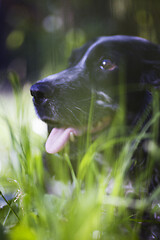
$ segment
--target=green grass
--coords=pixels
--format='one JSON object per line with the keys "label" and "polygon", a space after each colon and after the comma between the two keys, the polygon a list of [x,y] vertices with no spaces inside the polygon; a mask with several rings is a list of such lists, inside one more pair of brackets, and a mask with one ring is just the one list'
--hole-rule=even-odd
{"label": "green grass", "polygon": [[[0,179],[0,239],[23,240],[49,240],[53,239],[58,240],[75,240],[80,239],[87,240],[91,239],[114,240],[134,240],[139,239],[139,233],[145,210],[151,213],[159,214],[160,210],[158,200],[160,193],[159,187],[149,197],[146,192],[146,179],[152,172],[152,166],[154,162],[158,160],[160,149],[156,142],[158,125],[158,120],[160,115],[156,109],[157,105],[157,94],[155,94],[154,103],[155,112],[154,117],[139,134],[137,126],[130,136],[125,136],[125,121],[124,117],[125,111],[118,114],[109,130],[107,135],[103,134],[92,143],[91,138],[88,132],[86,139],[81,139],[80,144],[84,144],[86,150],[84,153],[78,152],[78,156],[74,160],[74,168],[69,153],[69,145],[61,153],[50,156],[48,170],[44,161],[44,145],[47,135],[46,130],[42,131],[44,126],[41,127],[41,135],[37,134],[35,127],[39,124],[33,108],[28,85],[21,89],[16,75],[12,74],[10,77],[13,87],[13,95],[1,96],[0,123],[0,129],[1,133],[0,140],[1,144]],[[150,151],[151,164],[142,172],[138,175],[132,187],[126,173],[131,164],[134,152],[139,142],[147,135],[146,132],[151,125],[153,129],[151,136],[151,141],[149,145]],[[54,174],[51,174],[50,169],[54,169]],[[89,122],[89,128],[92,121],[91,116]],[[93,111],[91,103],[91,112]]]}

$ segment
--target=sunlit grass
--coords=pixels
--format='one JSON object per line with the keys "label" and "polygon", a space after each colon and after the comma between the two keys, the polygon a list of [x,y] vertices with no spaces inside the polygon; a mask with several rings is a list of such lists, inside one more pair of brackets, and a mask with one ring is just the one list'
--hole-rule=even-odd
{"label": "sunlit grass", "polygon": [[[44,147],[44,143],[47,135],[45,127],[40,125],[40,131],[37,127],[39,123],[34,112],[28,86],[20,89],[17,76],[13,74],[10,76],[13,86],[13,94],[1,96],[0,123],[1,160],[0,165],[0,227],[0,236],[12,239],[46,240],[53,239],[75,240],[80,239],[86,240],[91,239],[107,239],[124,240],[129,238],[134,240],[138,239],[140,229],[144,210],[154,213],[159,213],[160,209],[156,200],[160,193],[159,187],[149,196],[147,195],[145,177],[151,174],[152,168],[147,169],[138,176],[138,180],[131,183],[126,174],[131,165],[134,152],[137,147],[139,142],[146,136],[146,131],[150,126],[154,126],[154,131],[156,132],[159,113],[155,113],[154,117],[139,134],[136,128],[130,136],[125,136],[124,120],[124,113],[120,116],[116,117],[107,135],[102,135],[92,142],[88,132],[84,142],[86,151],[82,154],[76,157],[77,163],[74,162],[74,167],[70,157],[68,145],[60,154],[56,154],[50,157],[48,161],[49,166],[42,160],[46,158]],[[155,156],[160,150],[154,139],[157,137],[155,133],[150,144],[150,148],[151,156]],[[90,116],[89,123],[89,128],[92,120]],[[51,173],[50,169],[54,169],[54,173]],[[91,115],[93,109],[91,104]],[[154,208],[152,204],[154,201]]]}

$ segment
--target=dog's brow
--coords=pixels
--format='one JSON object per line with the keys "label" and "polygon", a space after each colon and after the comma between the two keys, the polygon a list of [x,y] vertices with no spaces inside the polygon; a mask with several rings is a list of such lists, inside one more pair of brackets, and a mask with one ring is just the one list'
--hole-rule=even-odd
{"label": "dog's brow", "polygon": [[98,40],[89,47],[82,58],[78,64],[79,65],[83,65],[88,57],[89,53],[93,50],[95,46],[99,45],[101,43],[106,40],[106,37],[100,37]]}
{"label": "dog's brow", "polygon": [[98,38],[97,41],[92,44],[87,50],[82,58],[78,64],[79,66],[83,66],[86,61],[86,60],[88,57],[88,56],[93,49],[98,45],[103,42],[108,41],[116,41],[114,40],[118,41],[116,40],[120,41],[124,41],[128,42],[128,40],[140,41],[146,43],[148,42],[148,40],[138,37],[135,36],[133,37],[121,35],[116,35],[118,36],[107,36],[109,37],[103,36]]}

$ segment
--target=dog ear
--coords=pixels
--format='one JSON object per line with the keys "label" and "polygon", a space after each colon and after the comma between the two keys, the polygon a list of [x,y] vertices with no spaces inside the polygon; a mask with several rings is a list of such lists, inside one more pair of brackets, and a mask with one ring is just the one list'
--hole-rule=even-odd
{"label": "dog ear", "polygon": [[141,77],[141,84],[146,88],[149,90],[153,89],[151,88],[158,89],[160,90],[160,60],[150,60],[152,61],[146,60],[148,61],[144,61],[144,70]]}

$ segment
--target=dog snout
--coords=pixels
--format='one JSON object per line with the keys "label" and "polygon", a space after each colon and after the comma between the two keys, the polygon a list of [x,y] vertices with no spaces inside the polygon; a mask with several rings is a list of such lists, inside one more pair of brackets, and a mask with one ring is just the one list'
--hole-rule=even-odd
{"label": "dog snout", "polygon": [[47,83],[40,82],[42,83],[37,83],[31,86],[30,91],[31,94],[35,99],[36,100],[38,101],[39,100],[51,98],[54,95],[52,95],[54,90],[53,87],[52,87]]}

